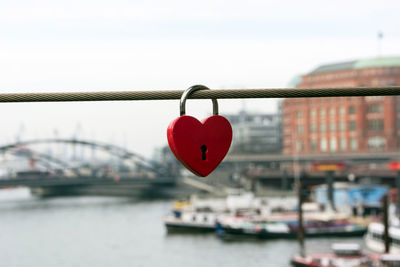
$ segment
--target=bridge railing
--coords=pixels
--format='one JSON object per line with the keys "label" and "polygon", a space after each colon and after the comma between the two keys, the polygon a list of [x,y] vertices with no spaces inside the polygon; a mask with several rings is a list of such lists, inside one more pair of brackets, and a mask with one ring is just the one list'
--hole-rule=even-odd
{"label": "bridge railing", "polygon": [[[378,87],[351,87],[329,88],[306,88],[296,89],[290,88],[268,89],[246,89],[202,90],[193,92],[190,96],[191,99],[230,99],[253,98],[298,98],[321,97],[365,96],[394,95],[400,95],[400,86],[383,86]],[[167,100],[180,99],[184,91],[182,90],[164,90],[160,91],[130,91],[108,92],[76,92],[54,93],[14,93],[0,94],[0,102],[60,102],[83,101],[110,101],[155,100]]]}

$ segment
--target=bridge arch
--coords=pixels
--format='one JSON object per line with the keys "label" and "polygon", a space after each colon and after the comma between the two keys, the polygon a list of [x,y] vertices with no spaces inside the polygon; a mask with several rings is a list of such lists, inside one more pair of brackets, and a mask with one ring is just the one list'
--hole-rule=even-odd
{"label": "bridge arch", "polygon": [[[10,144],[0,146],[0,154],[20,147],[26,147],[32,145],[49,144],[53,143],[78,145],[87,146],[105,151],[105,152],[118,157],[125,160],[131,160],[135,165],[150,171],[160,174],[165,173],[165,170],[159,166],[157,166],[149,160],[142,156],[136,153],[127,150],[127,149],[114,145],[95,141],[91,141],[74,139],[48,138],[44,139],[38,139],[18,142]],[[67,163],[53,157],[40,153],[34,153],[39,156],[55,162],[66,167]]]}

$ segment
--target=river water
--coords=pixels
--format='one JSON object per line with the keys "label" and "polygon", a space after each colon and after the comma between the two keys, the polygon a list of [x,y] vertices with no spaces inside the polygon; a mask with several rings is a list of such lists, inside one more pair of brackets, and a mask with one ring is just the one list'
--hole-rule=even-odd
{"label": "river water", "polygon": [[[178,267],[215,266],[221,267],[226,266],[289,266],[290,257],[298,251],[298,243],[293,240],[246,240],[224,241],[211,234],[168,234],[161,219],[172,207],[172,201],[141,201],[125,198],[97,197],[66,197],[43,199],[37,198],[20,189],[0,192],[0,265],[9,267],[18,266],[62,267],[67,266],[100,266],[174,266]],[[305,240],[307,251],[328,251],[332,242],[354,242],[362,244],[362,238],[331,239],[321,238]]]}

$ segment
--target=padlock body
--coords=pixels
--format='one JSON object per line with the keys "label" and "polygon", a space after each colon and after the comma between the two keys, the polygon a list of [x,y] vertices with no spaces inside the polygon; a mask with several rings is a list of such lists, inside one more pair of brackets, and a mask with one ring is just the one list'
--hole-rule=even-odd
{"label": "padlock body", "polygon": [[207,118],[201,122],[194,117],[183,115],[171,122],[167,131],[168,142],[172,151],[178,160],[187,168],[195,174],[202,177],[209,175],[219,164],[223,159],[227,153],[231,144],[232,138],[232,129],[228,120],[222,116],[216,115]]}

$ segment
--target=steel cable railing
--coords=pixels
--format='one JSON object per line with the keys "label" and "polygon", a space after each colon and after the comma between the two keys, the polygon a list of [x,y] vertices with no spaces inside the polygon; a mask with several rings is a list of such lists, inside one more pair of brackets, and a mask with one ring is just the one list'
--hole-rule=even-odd
{"label": "steel cable railing", "polygon": [[[336,88],[316,88],[286,89],[229,89],[203,90],[197,91],[190,95],[190,99],[229,99],[252,98],[288,98],[323,97],[358,96],[400,95],[400,86],[389,86],[387,87],[358,87]],[[59,102],[82,101],[121,101],[144,100],[167,100],[180,99],[184,90],[174,90],[166,91],[160,90],[158,91],[120,91],[98,92],[66,92],[60,93],[56,92],[52,93],[6,93],[0,94],[0,102]]]}

